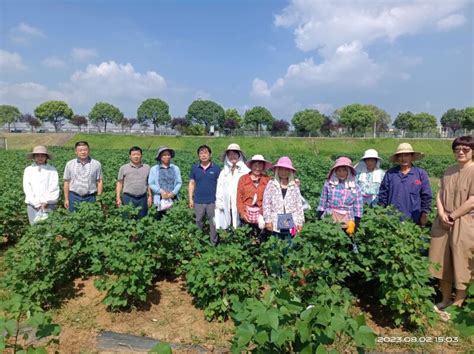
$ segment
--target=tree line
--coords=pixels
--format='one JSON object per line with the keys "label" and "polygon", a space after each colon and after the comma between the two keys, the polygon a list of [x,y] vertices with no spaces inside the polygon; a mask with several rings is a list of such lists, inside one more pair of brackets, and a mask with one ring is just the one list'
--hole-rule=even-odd
{"label": "tree line", "polygon": [[[150,98],[143,101],[138,108],[136,118],[125,117],[118,107],[106,102],[98,102],[92,108],[87,117],[75,114],[65,101],[45,101],[34,109],[34,115],[21,113],[17,107],[9,105],[0,105],[0,125],[7,124],[10,131],[10,125],[16,122],[26,122],[32,130],[41,127],[43,123],[50,122],[54,127],[56,132],[60,131],[63,125],[67,122],[78,127],[79,130],[90,123],[98,127],[99,131],[107,132],[107,124],[119,125],[123,129],[130,129],[136,124],[146,127],[153,126],[154,132],[161,126],[171,127],[184,135],[206,135],[213,129],[232,134],[237,130],[252,130],[256,132],[270,131],[275,135],[284,134],[290,129],[290,121],[276,118],[266,107],[258,106],[249,109],[241,116],[237,110],[232,108],[226,110],[215,101],[198,99],[191,103],[185,116],[172,118],[169,112],[169,105],[161,98]],[[392,122],[391,116],[384,110],[374,105],[355,103],[336,109],[331,116],[323,114],[316,109],[305,109],[294,114],[291,123],[299,136],[330,136],[332,131],[346,132],[353,136],[363,135],[369,130],[373,132],[387,132]],[[409,111],[399,113],[393,121],[393,126],[401,132],[403,137],[407,132],[424,133],[435,130],[437,126],[437,117],[425,112],[413,113]],[[461,109],[452,108],[446,111],[440,119],[442,127],[455,135],[458,130],[465,129],[469,131],[474,129],[474,106]]]}

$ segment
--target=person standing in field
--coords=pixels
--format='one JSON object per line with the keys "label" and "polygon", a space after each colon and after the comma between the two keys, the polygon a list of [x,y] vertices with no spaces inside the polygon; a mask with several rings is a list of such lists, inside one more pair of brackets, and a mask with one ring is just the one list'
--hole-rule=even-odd
{"label": "person standing in field", "polygon": [[264,175],[265,170],[272,168],[272,164],[261,155],[257,154],[252,157],[246,164],[250,169],[250,172],[242,176],[239,180],[237,190],[237,206],[240,217],[243,223],[248,225],[253,229],[254,235],[260,243],[266,239],[266,233],[262,207],[263,203],[263,196],[266,187],[271,178],[265,174]]}
{"label": "person standing in field", "polygon": [[220,167],[211,161],[212,152],[209,146],[202,145],[196,150],[199,158],[199,163],[193,164],[189,176],[189,185],[188,189],[189,197],[189,207],[195,210],[196,225],[201,229],[204,227],[203,220],[206,215],[209,224],[210,234],[210,240],[213,245],[217,245],[219,241],[214,220],[217,182],[221,171]]}
{"label": "person standing in field", "polygon": [[272,169],[274,172],[274,178],[268,182],[264,192],[263,201],[263,215],[266,229],[275,236],[282,240],[286,240],[291,244],[292,239],[302,227],[304,222],[304,213],[301,194],[298,186],[295,180],[296,169],[293,167],[292,162],[288,157],[284,156],[279,159]]}
{"label": "person standing in field", "polygon": [[[334,222],[341,224],[342,228],[349,234],[354,233],[359,226],[363,211],[363,200],[361,191],[355,180],[355,170],[350,159],[346,157],[340,157],[335,162],[328,174],[326,182],[324,184],[318,208],[317,209],[319,219],[325,216],[331,216]],[[354,230],[348,231],[349,226],[354,222]]]}
{"label": "person standing in field", "polygon": [[[438,214],[432,226],[429,258],[432,263],[442,265],[438,270],[431,266],[431,274],[439,280],[443,300],[434,307],[443,317],[449,314],[440,311],[451,305],[461,306],[466,298],[467,285],[474,283],[474,163],[473,158],[474,140],[473,136],[463,136],[453,140],[452,147],[457,164],[448,168],[440,182],[440,188],[436,199]],[[454,299],[451,298],[453,285],[456,290]]]}
{"label": "person standing in field", "polygon": [[175,157],[175,151],[165,146],[159,146],[156,157],[157,164],[150,169],[148,180],[149,187],[153,194],[153,202],[157,209],[156,219],[160,220],[173,205],[174,202],[178,197],[179,192],[182,185],[182,180],[179,167],[171,163],[171,159]]}
{"label": "person standing in field", "polygon": [[356,181],[361,189],[364,203],[365,204],[371,207],[377,205],[379,189],[385,173],[386,172],[379,167],[382,160],[378,155],[377,151],[373,149],[369,149],[365,151],[364,155],[355,166],[356,176]]}
{"label": "person standing in field", "polygon": [[76,158],[67,162],[64,172],[64,207],[72,212],[76,211],[77,205],[83,202],[96,202],[96,196],[103,194],[103,177],[101,163],[89,156],[90,152],[89,145],[86,141],[78,141],[75,145],[75,150]]}
{"label": "person standing in field", "polygon": [[25,195],[25,201],[27,208],[29,223],[32,224],[47,218],[49,213],[56,208],[59,195],[58,174],[56,168],[48,164],[48,160],[52,160],[52,156],[48,152],[46,147],[42,146],[37,146],[33,148],[33,151],[26,156],[33,161],[31,165],[25,168],[23,176],[23,188]]}
{"label": "person standing in field", "polygon": [[383,178],[378,195],[378,204],[384,207],[392,205],[402,213],[405,218],[409,218],[418,225],[425,226],[428,220],[428,215],[431,210],[432,192],[429,179],[425,170],[413,165],[413,162],[423,158],[424,154],[413,150],[412,146],[408,143],[401,143],[398,147],[396,152],[390,157],[390,161],[398,163],[398,165],[388,170]]}
{"label": "person standing in field", "polygon": [[224,166],[218,178],[216,192],[216,199],[215,220],[217,229],[226,229],[231,225],[236,229],[240,224],[240,220],[237,208],[237,188],[240,177],[250,172],[249,168],[245,164],[245,157],[238,144],[232,143],[227,148],[222,157],[224,162]]}
{"label": "person standing in field", "polygon": [[[142,163],[142,149],[137,146],[133,146],[129,151],[130,162],[121,166],[119,170],[116,186],[116,206],[131,204],[135,207],[140,208],[138,215],[139,220],[148,214],[148,208],[152,206],[153,200],[151,191],[148,185],[148,178],[150,169],[150,165]],[[122,195],[122,189],[123,191],[123,198]]]}

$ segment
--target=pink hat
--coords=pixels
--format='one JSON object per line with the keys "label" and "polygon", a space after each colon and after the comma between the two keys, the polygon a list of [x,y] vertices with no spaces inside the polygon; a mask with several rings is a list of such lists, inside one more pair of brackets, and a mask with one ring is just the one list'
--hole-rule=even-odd
{"label": "pink hat", "polygon": [[280,158],[279,159],[276,164],[272,167],[272,170],[275,171],[278,167],[289,169],[293,171],[294,172],[296,172],[296,169],[293,167],[292,162],[289,157],[285,156],[284,156]]}
{"label": "pink hat", "polygon": [[329,179],[336,168],[339,167],[344,166],[349,168],[354,176],[356,175],[356,172],[353,166],[352,167],[352,162],[349,158],[345,157],[341,157],[336,160],[334,165],[329,172],[327,176],[328,180]]}

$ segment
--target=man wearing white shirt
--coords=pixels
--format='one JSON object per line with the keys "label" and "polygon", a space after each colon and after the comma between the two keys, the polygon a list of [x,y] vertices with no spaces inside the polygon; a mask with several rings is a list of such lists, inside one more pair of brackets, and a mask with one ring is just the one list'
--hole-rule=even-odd
{"label": "man wearing white shirt", "polygon": [[25,202],[27,206],[28,217],[30,224],[46,219],[49,212],[56,208],[59,195],[58,174],[56,168],[46,163],[53,158],[48,152],[46,147],[42,146],[36,146],[31,153],[26,156],[34,161],[31,165],[25,168],[23,178],[23,188],[25,195]]}

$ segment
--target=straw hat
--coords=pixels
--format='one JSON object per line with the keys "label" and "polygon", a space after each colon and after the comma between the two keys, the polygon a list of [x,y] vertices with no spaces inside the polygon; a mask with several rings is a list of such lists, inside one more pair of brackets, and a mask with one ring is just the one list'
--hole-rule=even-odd
{"label": "straw hat", "polygon": [[44,146],[37,146],[33,148],[32,152],[27,154],[27,158],[30,159],[34,159],[34,155],[37,154],[45,154],[50,161],[51,159],[52,161],[53,157],[50,153],[49,154],[46,147]]}
{"label": "straw hat", "polygon": [[247,167],[251,168],[252,163],[258,161],[262,162],[265,164],[264,167],[265,171],[267,169],[271,169],[273,165],[272,164],[272,163],[264,159],[263,155],[259,154],[252,156],[252,158],[248,161],[246,163]]}
{"label": "straw hat", "polygon": [[410,143],[401,143],[397,148],[396,152],[392,155],[390,156],[389,160],[392,162],[397,162],[397,156],[398,154],[409,153],[413,154],[413,161],[419,160],[423,159],[425,155],[424,154],[420,152],[414,151]]}
{"label": "straw hat", "polygon": [[356,174],[356,172],[353,166],[352,167],[352,162],[349,158],[345,157],[339,157],[335,162],[335,163],[329,172],[327,176],[328,180],[329,179],[335,170],[336,168],[344,166],[344,167],[348,167],[351,171],[354,177]]}
{"label": "straw hat", "polygon": [[175,156],[175,151],[172,149],[166,146],[160,146],[158,149],[155,159],[155,160],[159,160],[162,153],[166,151],[169,151],[172,158],[176,157]]}
{"label": "straw hat", "polygon": [[221,156],[221,159],[223,162],[228,151],[237,151],[242,157],[243,161],[247,160],[246,159],[244,154],[239,145],[240,144],[232,143],[230,144],[229,144],[227,148]]}
{"label": "straw hat", "polygon": [[370,159],[371,158],[376,159],[380,161],[384,160],[378,156],[378,152],[374,149],[369,149],[365,151],[364,156],[359,160],[361,161],[366,159]]}
{"label": "straw hat", "polygon": [[272,170],[275,171],[277,167],[278,168],[281,167],[281,168],[285,168],[294,171],[292,172],[296,172],[296,169],[293,167],[292,162],[289,157],[285,156],[284,156],[280,158],[279,159],[275,165],[273,165]]}

